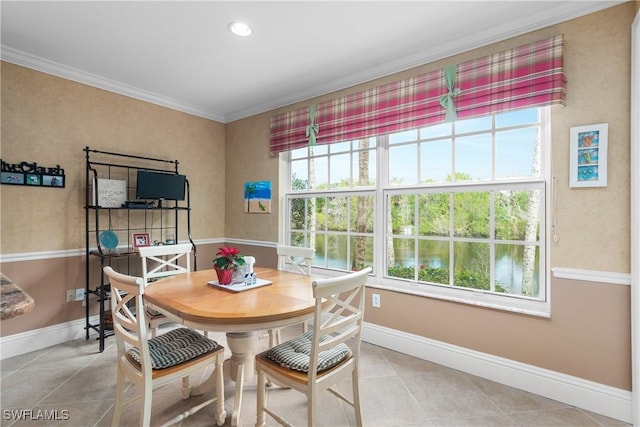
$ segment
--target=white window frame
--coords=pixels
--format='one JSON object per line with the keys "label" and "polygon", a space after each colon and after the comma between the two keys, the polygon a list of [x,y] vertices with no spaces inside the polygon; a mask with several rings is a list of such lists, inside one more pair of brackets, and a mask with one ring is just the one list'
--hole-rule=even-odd
{"label": "white window frame", "polygon": [[[550,172],[551,162],[550,107],[540,107],[542,144],[541,145],[541,166],[540,177],[504,181],[505,188],[517,187],[521,184],[541,185],[544,189],[541,195],[545,207],[540,219],[540,300],[492,293],[465,288],[464,289],[433,285],[388,277],[385,277],[387,271],[381,272],[379,266],[385,266],[386,250],[386,233],[377,230],[386,230],[386,199],[388,195],[403,192],[411,192],[424,186],[413,186],[393,187],[388,185],[389,170],[387,166],[388,152],[388,140],[378,144],[376,150],[376,166],[378,173],[376,177],[375,200],[376,211],[374,229],[374,271],[368,281],[367,286],[382,289],[477,306],[542,317],[551,317],[549,251],[551,227],[552,181]],[[279,162],[280,193],[279,243],[287,244],[289,218],[288,199],[296,197],[296,193],[289,193],[291,185],[290,156],[289,152],[280,153]],[[312,267],[312,274],[329,277],[340,275],[341,271],[316,267]],[[472,187],[477,186],[478,190],[493,187],[503,182],[495,180],[487,182],[468,182],[464,186]],[[342,192],[351,195],[359,193],[370,195],[370,190],[361,191],[357,188],[347,188],[331,191],[331,196],[340,196]],[[310,191],[303,194],[328,195],[325,191]],[[387,138],[380,136],[378,142]]]}
{"label": "white window frame", "polygon": [[[376,193],[375,189],[363,190],[355,189],[344,189],[329,191],[312,191],[301,193],[292,193],[285,195],[284,213],[288,217],[289,209],[289,203],[291,199],[308,198],[348,198],[360,196],[364,196],[376,198]],[[375,224],[374,226],[374,233],[359,233],[355,231],[341,231],[329,230],[315,231],[316,236],[320,235],[331,236],[329,235],[340,236],[345,236],[351,238],[364,234],[366,236],[372,235],[374,244],[374,255],[376,252],[376,247]],[[290,246],[291,242],[287,241],[288,231],[281,241]],[[317,270],[333,270],[335,269],[313,266]],[[304,232],[310,233],[309,229]]]}

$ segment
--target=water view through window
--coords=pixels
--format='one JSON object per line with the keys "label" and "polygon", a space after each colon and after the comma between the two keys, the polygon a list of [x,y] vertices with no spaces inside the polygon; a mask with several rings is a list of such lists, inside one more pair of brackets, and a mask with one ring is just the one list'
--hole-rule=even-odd
{"label": "water view through window", "polygon": [[[290,153],[291,188],[287,195],[288,210],[288,238],[290,244],[316,248],[316,267],[355,271],[370,265],[382,277],[432,286],[464,290],[480,290],[494,294],[540,299],[546,298],[541,261],[544,257],[545,172],[543,126],[540,109],[531,109],[447,123],[354,141],[298,149]],[[382,259],[384,264],[374,265]]]}

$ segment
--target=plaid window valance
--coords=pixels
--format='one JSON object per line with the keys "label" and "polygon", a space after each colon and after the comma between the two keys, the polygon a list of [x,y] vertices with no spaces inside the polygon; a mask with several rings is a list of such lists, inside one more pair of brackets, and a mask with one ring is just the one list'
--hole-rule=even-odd
{"label": "plaid window valance", "polygon": [[[306,146],[309,140],[310,110],[315,107],[314,126],[317,130],[316,136],[317,144],[327,144],[385,134],[444,122],[446,111],[441,104],[441,98],[449,92],[445,77],[445,70],[437,70],[342,97],[273,116],[271,120],[270,150],[272,154]],[[458,119],[463,119],[523,108],[565,103],[565,79],[562,60],[563,35],[554,37],[463,63],[457,66],[454,86],[456,91],[452,98]]]}

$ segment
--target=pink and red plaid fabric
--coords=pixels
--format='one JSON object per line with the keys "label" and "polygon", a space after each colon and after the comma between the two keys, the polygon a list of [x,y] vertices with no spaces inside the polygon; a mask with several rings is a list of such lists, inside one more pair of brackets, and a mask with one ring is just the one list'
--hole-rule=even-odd
{"label": "pink and red plaid fabric", "polygon": [[[556,104],[565,105],[565,77],[562,64],[563,36],[559,35],[551,38],[459,64],[457,68],[455,87],[460,89],[461,93],[453,98],[458,118],[463,119],[523,108]],[[440,98],[448,92],[443,70],[438,70],[327,101],[318,104],[315,121],[319,128],[316,144],[325,144],[362,138],[436,124],[444,121],[446,111],[440,104]],[[307,146],[306,128],[309,124],[309,106],[273,116],[271,120],[270,150],[272,154]]]}

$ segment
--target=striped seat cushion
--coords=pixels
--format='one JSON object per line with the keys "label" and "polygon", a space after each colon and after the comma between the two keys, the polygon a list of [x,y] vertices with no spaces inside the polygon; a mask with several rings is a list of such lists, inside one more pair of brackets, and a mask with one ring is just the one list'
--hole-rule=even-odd
{"label": "striped seat cushion", "polygon": [[[312,343],[312,330],[288,341],[273,347],[266,354],[267,357],[282,366],[291,369],[303,372],[308,372],[309,368]],[[317,366],[318,372],[328,369],[339,363],[350,354],[350,349],[346,344],[342,343],[331,349],[324,351],[319,354],[318,362]],[[330,338],[329,336],[324,336],[319,340],[322,342]]]}
{"label": "striped seat cushion", "polygon": [[[190,360],[217,349],[219,345],[217,342],[205,337],[193,330],[186,328],[178,328],[161,335],[148,340],[152,369],[158,369],[167,368]],[[133,347],[127,352],[137,363],[141,363],[141,357],[138,347]]]}

